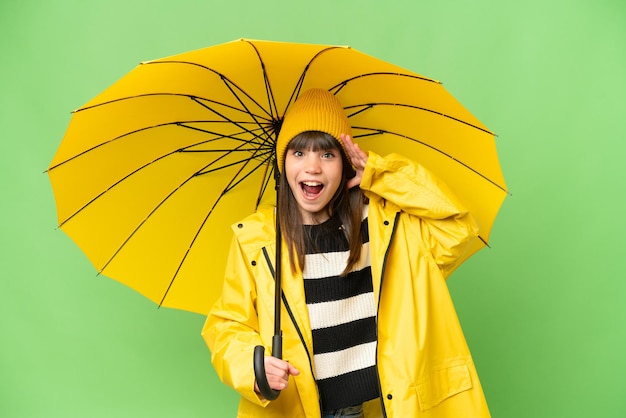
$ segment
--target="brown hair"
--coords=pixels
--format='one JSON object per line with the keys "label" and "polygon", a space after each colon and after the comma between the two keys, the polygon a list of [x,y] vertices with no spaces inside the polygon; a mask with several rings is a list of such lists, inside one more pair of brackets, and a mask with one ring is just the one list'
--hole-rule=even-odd
{"label": "brown hair", "polygon": [[[343,167],[342,180],[334,196],[328,204],[329,214],[340,219],[349,247],[349,255],[346,267],[342,275],[346,275],[360,259],[362,240],[361,225],[365,198],[359,187],[347,188],[347,181],[356,174],[339,141],[331,135],[317,131],[307,131],[295,136],[287,145],[286,152],[295,149],[309,149],[314,151],[325,150],[339,150],[342,157]],[[305,249],[305,236],[303,228],[303,223],[299,208],[290,188],[285,175],[279,177],[278,206],[279,219],[282,236],[286,243],[289,253],[289,258],[292,271],[296,271],[296,266],[304,269]],[[283,174],[285,166],[281,167]]]}

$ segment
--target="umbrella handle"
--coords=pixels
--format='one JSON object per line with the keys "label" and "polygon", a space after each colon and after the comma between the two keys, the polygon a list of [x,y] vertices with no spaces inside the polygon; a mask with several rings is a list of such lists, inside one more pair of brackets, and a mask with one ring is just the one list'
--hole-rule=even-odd
{"label": "umbrella handle", "polygon": [[[265,371],[264,359],[265,357],[265,347],[261,345],[257,345],[254,350],[254,371],[257,385],[262,396],[266,399],[271,401],[276,399],[279,395],[280,391],[272,389],[269,385]],[[273,341],[273,357],[282,358],[282,341],[280,340],[280,336],[274,336]]]}

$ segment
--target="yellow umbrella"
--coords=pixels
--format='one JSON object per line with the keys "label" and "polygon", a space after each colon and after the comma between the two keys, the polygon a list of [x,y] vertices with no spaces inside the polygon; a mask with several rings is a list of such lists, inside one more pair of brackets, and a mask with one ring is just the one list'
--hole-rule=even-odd
{"label": "yellow umbrella", "polygon": [[494,219],[507,193],[498,158],[493,134],[436,81],[346,47],[245,40],[239,40],[161,59],[145,62],[75,112],[48,170],[56,200],[59,225],[80,247],[100,273],[128,285],[159,305],[206,314],[220,293],[226,254],[230,239],[230,225],[264,205],[274,205],[274,146],[284,113],[301,92],[314,87],[327,89],[337,95],[349,116],[355,138],[362,148],[383,155],[392,152],[402,153],[423,164],[447,183],[478,219],[481,239],[467,254],[466,258],[486,245]]}

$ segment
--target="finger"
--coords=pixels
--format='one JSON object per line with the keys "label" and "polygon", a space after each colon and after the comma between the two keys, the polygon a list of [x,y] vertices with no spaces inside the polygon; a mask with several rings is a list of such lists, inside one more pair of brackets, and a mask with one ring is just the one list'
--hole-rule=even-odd
{"label": "finger", "polygon": [[346,149],[346,153],[351,154],[355,153],[354,152],[354,148],[356,144],[355,144],[350,135],[345,134],[341,134],[342,143],[344,144],[344,148]]}
{"label": "finger", "polygon": [[267,375],[269,384],[271,388],[277,390],[281,390],[285,389],[288,385],[289,379],[289,375],[286,373],[280,373],[275,375],[269,374]]}
{"label": "finger", "polygon": [[270,356],[266,357],[266,374],[269,375],[275,376],[280,379],[288,380],[289,375],[294,374],[294,369],[298,374],[299,372],[297,369],[287,362]]}
{"label": "finger", "polygon": [[280,378],[276,376],[268,376],[268,383],[270,387],[271,388],[275,390],[284,390],[288,385],[288,380],[283,378]]}
{"label": "finger", "polygon": [[346,134],[341,134],[341,136],[340,136],[345,149],[346,149],[346,152],[351,152],[354,145],[354,143],[352,140],[351,136]]}
{"label": "finger", "polygon": [[360,183],[361,179],[356,177],[354,177],[348,181],[346,186],[348,190],[354,188],[352,187],[360,186]]}
{"label": "finger", "polygon": [[290,375],[297,376],[300,374],[300,371],[292,365],[290,363],[289,366],[289,371],[288,371]]}
{"label": "finger", "polygon": [[360,146],[354,142],[350,135],[342,134],[341,136],[346,152],[355,166],[363,166],[367,158],[367,154],[361,150]]}
{"label": "finger", "polygon": [[275,390],[284,390],[288,385],[290,375],[296,376],[300,374],[299,370],[288,362],[269,356],[266,359],[266,374],[270,387]]}

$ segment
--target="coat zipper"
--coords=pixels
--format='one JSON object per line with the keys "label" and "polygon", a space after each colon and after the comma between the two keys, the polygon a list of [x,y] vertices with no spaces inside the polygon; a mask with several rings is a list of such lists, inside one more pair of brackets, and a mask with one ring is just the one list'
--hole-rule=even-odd
{"label": "coat zipper", "polygon": [[387,418],[387,415],[383,397],[384,397],[380,380],[380,375],[378,367],[378,349],[379,345],[378,338],[378,313],[380,310],[380,301],[382,297],[382,289],[385,271],[389,253],[392,242],[396,232],[398,220],[401,212],[396,212],[388,245],[385,253],[381,270],[380,286],[379,291],[379,295],[377,307],[377,327],[376,360],[376,367],[380,397],[381,408],[384,418]]}

